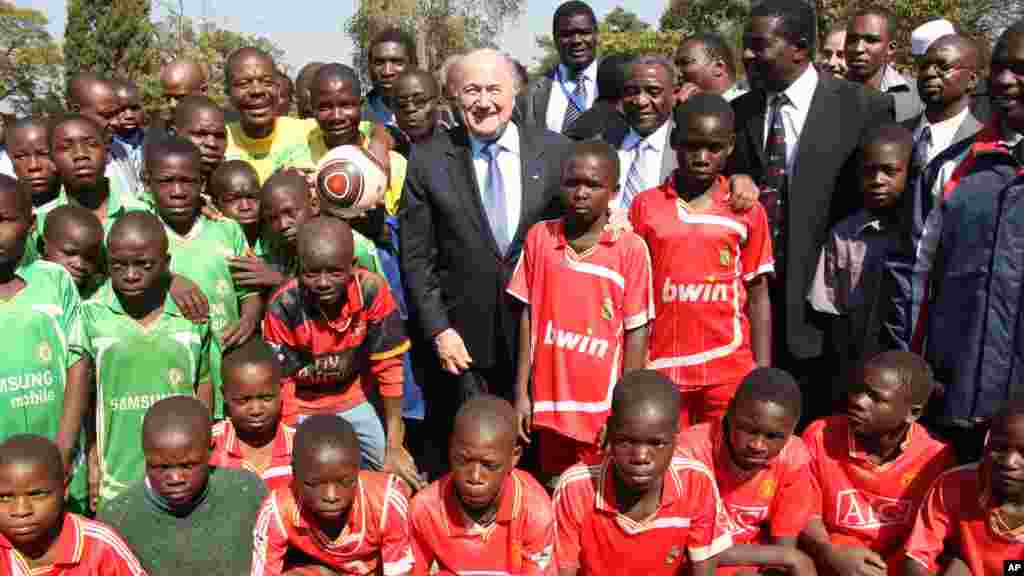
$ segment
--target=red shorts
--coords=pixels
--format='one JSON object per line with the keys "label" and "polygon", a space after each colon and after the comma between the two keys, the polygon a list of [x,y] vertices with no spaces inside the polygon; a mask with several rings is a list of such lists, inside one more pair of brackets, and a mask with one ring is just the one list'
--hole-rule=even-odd
{"label": "red shorts", "polygon": [[707,387],[695,390],[682,391],[680,395],[681,404],[680,419],[680,429],[705,422],[720,420],[726,413],[730,402],[739,386],[739,382]]}
{"label": "red shorts", "polygon": [[533,431],[537,444],[537,454],[541,473],[545,476],[555,478],[559,476],[570,467],[580,461],[586,456],[599,453],[600,449],[596,444],[584,443],[546,428],[538,428]]}

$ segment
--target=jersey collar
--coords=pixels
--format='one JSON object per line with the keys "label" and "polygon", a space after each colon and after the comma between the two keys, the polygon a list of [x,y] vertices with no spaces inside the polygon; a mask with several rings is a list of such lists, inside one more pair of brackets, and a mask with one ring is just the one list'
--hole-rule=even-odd
{"label": "jersey collar", "polygon": [[507,524],[511,522],[521,514],[525,505],[523,489],[514,469],[505,478],[499,496],[500,500],[494,523],[487,527],[481,527],[476,525],[463,510],[455,490],[454,477],[450,473],[442,482],[441,488],[445,510],[442,516],[449,537],[460,537],[480,535],[486,540],[497,524]]}
{"label": "jersey collar", "polygon": [[[279,422],[272,444],[272,458],[286,458],[291,456],[294,431],[282,422]],[[241,443],[237,435],[236,429],[230,419],[224,419],[224,447],[226,452],[233,457],[241,459],[243,456],[241,448]]]}
{"label": "jersey collar", "polygon": [[[610,230],[606,226],[599,235],[598,244],[613,245],[621,236],[621,229]],[[570,247],[567,239],[565,227],[565,218],[559,220],[557,227],[556,248],[565,248]]]}
{"label": "jersey collar", "polygon": [[[57,566],[73,566],[81,563],[85,546],[85,536],[84,531],[80,525],[80,520],[70,513],[65,512],[62,522],[62,527],[56,541],[57,551],[56,558],[52,565]],[[0,550],[4,550],[11,562],[20,564],[23,572],[28,575],[31,571],[27,563],[21,555],[5,537],[0,534]]]}
{"label": "jersey collar", "polygon": [[360,275],[354,266],[352,274],[346,287],[347,298],[337,318],[328,318],[322,314],[314,302],[307,300],[308,295],[300,283],[299,289],[304,301],[311,311],[314,318],[319,318],[325,321],[330,328],[340,333],[345,332],[350,326],[352,317],[359,311],[364,308],[363,294]]}
{"label": "jersey collar", "polygon": [[899,454],[892,461],[877,465],[871,461],[868,454],[858,442],[852,430],[849,426],[849,422],[846,416],[840,416],[847,438],[848,455],[850,459],[858,461],[876,468],[883,469],[893,464],[904,454],[906,454],[914,439],[914,437],[918,432],[918,424],[915,422],[910,425],[907,430],[904,438],[899,445]]}
{"label": "jersey collar", "polygon": [[[127,315],[110,282],[108,279],[96,297],[103,301],[105,305],[115,313],[121,315]],[[170,315],[183,317],[183,315],[171,296],[169,289],[164,298],[163,310],[161,316],[166,315]]]}

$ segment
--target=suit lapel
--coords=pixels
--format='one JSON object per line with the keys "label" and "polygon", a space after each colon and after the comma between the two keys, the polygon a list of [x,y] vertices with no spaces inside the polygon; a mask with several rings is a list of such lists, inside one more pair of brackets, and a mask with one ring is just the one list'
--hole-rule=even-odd
{"label": "suit lapel", "polygon": [[967,114],[956,131],[952,143],[953,145],[973,136],[983,128],[983,126],[974,116],[969,110]]}
{"label": "suit lapel", "polygon": [[540,83],[533,97],[533,120],[535,125],[543,128],[547,126],[546,120],[548,104],[553,84],[554,83],[550,75]]}
{"label": "suit lapel", "polygon": [[534,132],[525,127],[519,127],[519,137],[521,169],[521,195],[519,223],[512,241],[513,244],[524,238],[531,223],[530,213],[532,212],[532,207],[537,206],[544,201],[546,179],[544,157],[544,146],[539,143],[534,143]]}
{"label": "suit lapel", "polygon": [[799,139],[789,184],[790,191],[803,189],[798,181],[805,172],[813,178],[817,173],[818,159],[819,155],[826,155],[837,149],[842,130],[839,105],[835,100],[834,86],[828,76],[821,74],[819,78]]}
{"label": "suit lapel", "polygon": [[498,249],[479,194],[480,186],[477,180],[472,158],[472,149],[465,127],[461,127],[452,134],[452,146],[448,151],[448,166],[447,171],[451,180],[451,190],[461,196],[459,205],[469,207],[466,211],[470,219],[478,229],[482,238],[487,238],[488,244],[494,253],[498,253]]}
{"label": "suit lapel", "polygon": [[767,103],[766,94],[762,91],[758,91],[758,98],[755,113],[749,116],[747,130],[751,140],[749,144],[758,159],[761,166],[766,166],[766,160],[764,156],[765,136],[766,109]]}

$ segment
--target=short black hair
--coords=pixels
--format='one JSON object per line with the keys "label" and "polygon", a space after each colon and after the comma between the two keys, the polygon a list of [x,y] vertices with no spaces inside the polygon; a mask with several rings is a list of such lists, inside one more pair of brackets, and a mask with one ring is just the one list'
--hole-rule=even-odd
{"label": "short black hair", "polygon": [[58,207],[49,212],[45,218],[44,237],[46,242],[52,241],[52,235],[70,226],[77,226],[88,229],[90,233],[99,238],[101,242],[104,236],[102,224],[94,213],[84,207],[72,204],[68,204]]}
{"label": "short black hair", "polygon": [[138,234],[147,240],[155,240],[161,244],[161,253],[167,253],[169,243],[164,226],[158,216],[149,212],[141,211],[132,211],[115,220],[108,234],[107,241],[108,246],[123,235]]}
{"label": "short black hair", "polygon": [[899,146],[904,155],[904,160],[909,161],[913,150],[914,142],[913,134],[910,130],[899,124],[890,122],[872,126],[866,131],[862,141],[861,150],[862,154],[868,147],[880,144],[894,144]]}
{"label": "short black hair", "polygon": [[180,130],[194,114],[201,110],[212,110],[218,112],[223,116],[223,109],[214,101],[208,97],[203,95],[187,95],[179,100],[174,110],[173,123],[175,129]]}
{"label": "short black hair", "polygon": [[898,22],[896,17],[892,10],[880,4],[873,4],[858,9],[850,20],[848,27],[857,18],[871,15],[883,18],[886,22],[886,30],[889,42],[895,42],[898,30]]}
{"label": "short black hair", "polygon": [[795,423],[799,422],[802,410],[802,400],[801,391],[797,382],[788,372],[777,368],[759,367],[750,372],[741,382],[730,404],[729,408],[730,414],[739,403],[753,401],[773,403],[782,407]]}
{"label": "short black hair", "polygon": [[709,59],[714,60],[719,60],[723,62],[731,79],[736,79],[736,65],[734,52],[721,34],[709,32],[705,32],[688,37],[684,39],[683,43],[696,43],[701,45]]}
{"label": "short black hair", "polygon": [[277,70],[272,56],[267,52],[257,47],[251,46],[246,46],[237,49],[230,54],[227,58],[224,65],[225,85],[225,90],[229,92],[232,84],[232,69],[236,62],[244,57],[255,56],[267,60],[275,71]]}
{"label": "short black hair", "polygon": [[613,181],[617,184],[620,176],[620,167],[618,154],[615,148],[603,140],[587,140],[574,143],[570,149],[570,153],[566,158],[566,163],[573,158],[577,157],[590,156],[596,157],[605,160],[612,168]]}
{"label": "short black hair", "polygon": [[179,136],[173,135],[168,135],[146,144],[144,148],[144,166],[146,172],[150,172],[157,161],[169,156],[185,156],[193,159],[198,168],[201,162],[201,154],[197,146],[189,140]]}
{"label": "short black hair", "polygon": [[52,124],[49,134],[49,145],[51,156],[53,155],[53,151],[54,137],[58,128],[66,124],[74,122],[80,122],[88,124],[99,136],[103,136],[103,130],[99,124],[91,118],[75,112],[69,112],[58,117]]}
{"label": "short black hair", "polygon": [[718,118],[722,127],[731,133],[735,133],[735,114],[731,105],[721,96],[717,94],[701,92],[691,96],[673,110],[673,119],[675,126],[670,135],[670,143],[673,148],[678,148],[683,145],[683,137],[691,118],[697,116],[713,116]]}
{"label": "short black hair", "polygon": [[327,448],[337,449],[352,455],[358,463],[360,459],[360,447],[358,438],[351,423],[334,414],[315,414],[302,421],[298,426],[293,441],[292,467],[297,475],[304,475],[306,464],[315,451]]}
{"label": "short black hair", "polygon": [[610,414],[608,418],[609,429],[620,424],[619,419],[636,407],[645,405],[656,406],[668,412],[678,428],[681,402],[680,395],[674,383],[665,376],[654,370],[645,369],[626,372],[621,378],[614,389]]}
{"label": "short black hair", "polygon": [[171,434],[177,433],[198,441],[208,447],[211,442],[211,425],[209,408],[194,396],[177,395],[161,399],[155,403],[147,410],[143,420],[142,433],[142,443],[144,452],[147,446],[151,446],[148,440],[158,435]]}
{"label": "short black hair", "polygon": [[466,401],[459,409],[456,414],[453,430],[453,436],[465,427],[492,434],[506,433],[511,441],[514,445],[517,437],[517,423],[515,410],[507,400],[490,394],[479,394]]}
{"label": "short black hair", "polygon": [[62,456],[56,444],[46,437],[32,434],[17,434],[7,437],[0,445],[0,466],[4,466],[16,464],[39,464],[44,466],[53,481],[64,483],[65,473]]}
{"label": "short black hair", "polygon": [[16,119],[13,123],[6,125],[4,133],[5,136],[4,141],[8,150],[11,148],[15,132],[34,127],[42,128],[45,132],[48,146],[52,136],[52,122],[43,118],[31,116]]}
{"label": "short black hair", "polygon": [[990,434],[995,431],[997,426],[1005,423],[1014,418],[1024,416],[1024,400],[1012,400],[1001,405],[1000,407],[992,417],[989,428]]}
{"label": "short black hair", "polygon": [[208,192],[212,198],[218,198],[222,191],[222,186],[227,183],[230,177],[237,173],[241,173],[246,175],[256,183],[257,192],[259,189],[259,177],[254,167],[246,161],[238,159],[234,159],[223,162],[217,167],[210,176],[207,186]]}
{"label": "short black hair", "polygon": [[426,89],[432,90],[435,98],[441,95],[440,87],[434,74],[418,68],[406,68],[395,80],[395,86],[405,79],[415,78],[421,81]]}
{"label": "short black hair", "polygon": [[597,19],[593,10],[587,3],[580,0],[568,0],[557,7],[554,13],[552,21],[552,27],[553,37],[557,38],[557,30],[559,22],[563,18],[567,19],[579,15],[587,15],[596,29],[597,25]]}
{"label": "short black hair", "polygon": [[603,101],[617,101],[623,98],[626,72],[625,67],[632,58],[626,54],[611,54],[604,57],[597,66],[596,81],[598,92],[598,98]]}
{"label": "short black hair", "polygon": [[887,370],[894,372],[902,388],[908,392],[912,404],[922,406],[926,404],[932,392],[934,385],[932,367],[920,356],[909,351],[886,351],[868,359],[856,372],[857,382],[862,382],[864,374],[868,369]]}
{"label": "short black hair", "polygon": [[260,338],[254,338],[224,354],[221,367],[222,387],[226,388],[229,381],[228,375],[234,370],[247,366],[267,366],[272,370],[276,380],[280,379],[282,372],[282,368],[280,360],[271,347]]}
{"label": "short black hair", "polygon": [[15,197],[22,215],[27,217],[31,215],[33,210],[32,197],[32,191],[28,184],[18,180],[6,174],[0,174],[0,194],[5,195],[9,194]]}
{"label": "short black hair", "polygon": [[780,30],[782,34],[791,45],[807,48],[809,59],[813,61],[816,51],[816,16],[814,6],[806,0],[765,0],[751,7],[750,17],[767,17],[780,19]]}
{"label": "short black hair", "polygon": [[384,29],[377,33],[370,42],[367,51],[368,59],[372,64],[373,56],[373,49],[378,45],[384,43],[396,43],[403,46],[406,52],[408,60],[410,66],[417,66],[417,60],[416,45],[412,36],[407,32],[401,28],[393,26]]}
{"label": "short black hair", "polygon": [[362,97],[362,89],[361,82],[357,73],[352,67],[339,63],[329,63],[319,67],[309,88],[310,94],[310,103],[318,102],[319,98],[319,85],[324,81],[328,79],[337,79],[349,84],[352,88],[353,93],[358,97]]}

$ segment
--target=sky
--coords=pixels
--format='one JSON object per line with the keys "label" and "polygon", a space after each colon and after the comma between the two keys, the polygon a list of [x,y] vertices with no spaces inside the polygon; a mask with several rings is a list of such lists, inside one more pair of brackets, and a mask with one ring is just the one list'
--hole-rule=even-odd
{"label": "sky", "polygon": [[[288,0],[271,2],[266,0],[181,0],[186,15],[198,20],[205,16],[223,28],[266,36],[285,51],[287,63],[293,72],[311,60],[351,62],[352,46],[344,32],[344,24],[351,16],[359,0]],[[542,53],[536,48],[535,37],[550,33],[552,14],[562,0],[525,0],[525,9],[518,21],[507,25],[498,46],[528,66],[532,66]],[[619,5],[627,7],[649,23],[656,24],[669,0],[589,0],[599,19]],[[50,21],[49,31],[57,39],[62,38],[66,13],[66,0],[15,0],[15,4],[34,8],[44,13]],[[168,0],[153,0],[154,16],[159,18],[167,14]]]}

